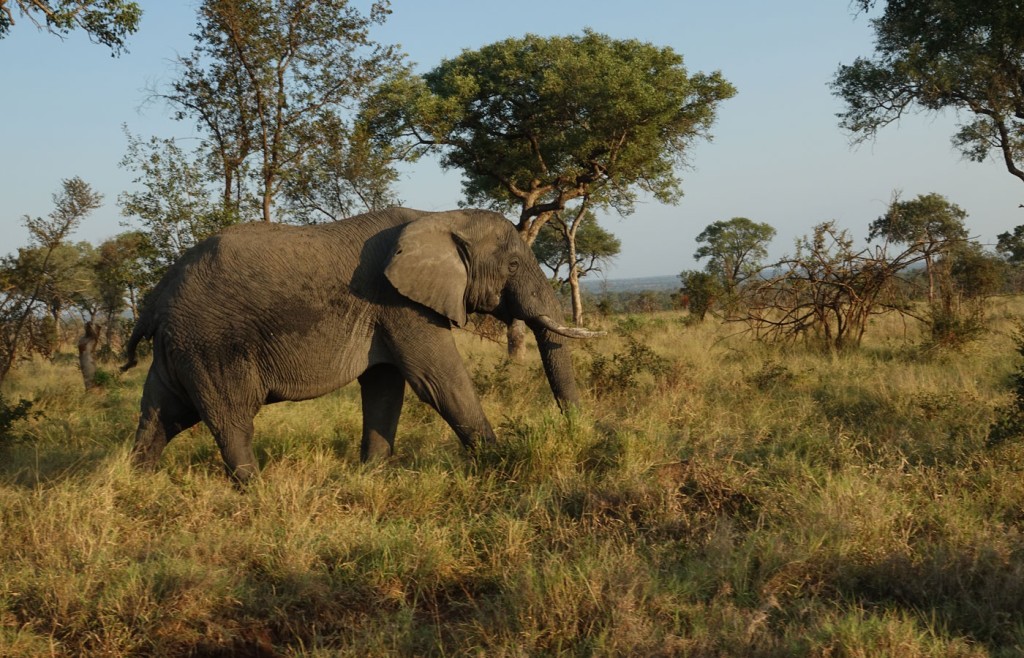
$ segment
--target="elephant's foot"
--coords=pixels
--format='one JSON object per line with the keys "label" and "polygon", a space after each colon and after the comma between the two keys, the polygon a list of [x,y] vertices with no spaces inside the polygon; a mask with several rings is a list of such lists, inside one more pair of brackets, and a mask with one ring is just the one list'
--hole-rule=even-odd
{"label": "elephant's foot", "polygon": [[374,432],[369,436],[364,438],[361,445],[360,458],[363,463],[371,463],[389,460],[393,455],[393,445],[384,438]]}

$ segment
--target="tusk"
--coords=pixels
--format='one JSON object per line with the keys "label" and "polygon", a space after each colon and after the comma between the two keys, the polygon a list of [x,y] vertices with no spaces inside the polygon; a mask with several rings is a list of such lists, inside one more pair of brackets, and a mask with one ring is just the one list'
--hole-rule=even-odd
{"label": "tusk", "polygon": [[566,337],[580,339],[600,337],[607,334],[603,331],[594,331],[582,328],[570,327],[566,327],[555,322],[548,315],[541,315],[536,318],[538,323],[548,330],[552,332]]}

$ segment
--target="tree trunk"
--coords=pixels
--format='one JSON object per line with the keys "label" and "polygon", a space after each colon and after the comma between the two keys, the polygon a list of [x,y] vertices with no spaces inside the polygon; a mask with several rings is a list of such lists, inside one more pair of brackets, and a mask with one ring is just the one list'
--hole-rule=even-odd
{"label": "tree trunk", "polygon": [[53,323],[53,343],[50,347],[51,352],[54,351],[59,351],[60,346],[62,346],[64,341],[64,337],[60,321],[63,309],[59,304],[55,306],[51,306],[50,312]]}
{"label": "tree trunk", "polygon": [[98,341],[99,333],[99,328],[94,326],[91,321],[86,321],[83,334],[78,341],[79,359],[85,387],[88,390],[96,386],[95,376],[96,372],[96,366],[94,356],[95,347]]}
{"label": "tree trunk", "polygon": [[570,286],[573,320],[575,325],[579,327],[583,326],[583,309],[579,281],[579,264],[576,246],[576,235],[586,213],[589,201],[586,196],[574,219],[567,225],[563,224],[563,234],[566,240],[568,252],[569,270],[568,281]]}
{"label": "tree trunk", "polygon": [[106,348],[111,354],[115,353],[114,344],[115,333],[118,327],[118,319],[115,312],[108,311],[106,319],[105,340]]}
{"label": "tree trunk", "polygon": [[577,268],[571,266],[569,278],[569,282],[571,293],[571,297],[573,320],[575,326],[582,327],[584,322],[584,314]]}
{"label": "tree trunk", "polygon": [[935,301],[935,293],[934,291],[935,287],[934,274],[930,255],[926,255],[925,260],[926,272],[928,280],[928,294],[929,304],[933,305]]}
{"label": "tree trunk", "polygon": [[583,326],[583,297],[580,293],[580,268],[575,251],[575,232],[573,231],[569,236],[569,292],[572,298],[572,323],[578,326]]}
{"label": "tree trunk", "polygon": [[135,288],[131,284],[128,288],[129,296],[130,312],[131,312],[133,324],[138,321],[138,310],[137,306],[138,302]]}
{"label": "tree trunk", "polygon": [[222,157],[222,165],[224,168],[224,182],[223,203],[225,208],[231,208],[234,192],[234,182],[233,178],[234,166],[226,157]]}
{"label": "tree trunk", "polygon": [[272,222],[272,208],[273,196],[270,191],[269,182],[266,183],[266,188],[263,195],[262,209],[263,213],[263,221],[268,222]]}
{"label": "tree trunk", "polygon": [[507,334],[507,338],[508,356],[510,360],[517,361],[524,361],[526,357],[526,324],[521,320],[514,320],[508,325]]}

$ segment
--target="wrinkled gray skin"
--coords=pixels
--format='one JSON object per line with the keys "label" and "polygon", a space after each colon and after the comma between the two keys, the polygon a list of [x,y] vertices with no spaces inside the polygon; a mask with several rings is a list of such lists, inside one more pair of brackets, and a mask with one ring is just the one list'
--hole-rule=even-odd
{"label": "wrinkled gray skin", "polygon": [[536,335],[549,384],[561,409],[579,403],[566,336],[581,337],[588,332],[566,329],[549,319],[561,316],[556,299],[533,255],[510,222],[494,212],[471,210],[432,213],[395,208],[320,226],[301,227],[256,223],[233,227],[197,245],[172,266],[151,295],[128,343],[126,369],[134,365],[137,342],[152,337],[154,357],[144,388],[133,454],[135,463],[154,467],[170,438],[202,420],[211,428],[231,477],[244,482],[258,471],[252,447],[253,419],[263,404],[316,398],[357,379],[361,387],[363,422],[361,457],[364,461],[392,454],[406,383],[447,421],[468,450],[480,440],[494,442],[494,434],[455,345],[450,325],[463,326],[470,312],[486,312],[502,320],[523,319]]}

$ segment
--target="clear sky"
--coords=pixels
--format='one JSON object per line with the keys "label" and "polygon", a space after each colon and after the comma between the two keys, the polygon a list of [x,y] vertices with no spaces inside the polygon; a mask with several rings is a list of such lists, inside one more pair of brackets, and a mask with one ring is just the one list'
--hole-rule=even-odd
{"label": "clear sky", "polygon": [[[936,191],[967,210],[970,234],[991,245],[998,234],[1024,222],[1024,186],[996,161],[979,164],[963,161],[950,145],[955,116],[913,117],[883,131],[875,142],[852,149],[834,115],[843,108],[827,87],[839,64],[873,53],[869,20],[853,14],[848,0],[718,0],[635,0],[520,0],[514,3],[476,0],[393,0],[390,21],[374,34],[379,42],[398,43],[423,72],[461,51],[522,34],[579,34],[586,26],[616,38],[634,38],[669,47],[682,54],[689,72],[721,70],[739,93],[721,105],[712,143],[700,143],[691,154],[692,168],[682,172],[684,197],[676,207],[646,201],[630,217],[601,216],[601,223],[622,239],[622,253],[605,275],[612,278],[670,275],[701,266],[693,260],[696,234],[713,221],[742,216],[774,226],[779,233],[769,249],[773,258],[792,252],[794,241],[820,222],[833,219],[862,241],[872,220],[883,213],[895,189],[905,198]],[[139,32],[130,38],[129,51],[117,59],[79,34],[62,41],[21,20],[0,44],[2,109],[0,125],[0,253],[9,253],[28,241],[21,217],[47,214],[62,179],[79,175],[105,196],[105,206],[86,219],[76,238],[98,242],[126,229],[116,201],[119,193],[131,188],[133,174],[117,166],[127,147],[121,124],[140,136],[195,138],[193,124],[173,121],[165,105],[146,105],[146,88],[168,83],[174,76],[173,57],[190,52],[195,22],[195,2],[142,0],[144,14]],[[404,171],[397,192],[407,206],[431,210],[455,208],[461,196],[459,172],[442,173],[436,161],[428,159]]]}

